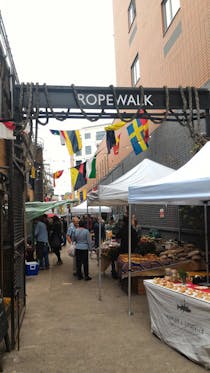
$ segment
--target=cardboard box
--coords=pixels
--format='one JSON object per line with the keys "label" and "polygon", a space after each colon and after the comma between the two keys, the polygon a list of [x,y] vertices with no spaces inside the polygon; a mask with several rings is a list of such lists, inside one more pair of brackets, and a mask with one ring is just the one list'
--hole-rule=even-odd
{"label": "cardboard box", "polygon": [[34,261],[35,262],[27,262],[25,265],[25,269],[27,277],[28,276],[33,276],[38,274],[39,269],[39,265],[38,263]]}

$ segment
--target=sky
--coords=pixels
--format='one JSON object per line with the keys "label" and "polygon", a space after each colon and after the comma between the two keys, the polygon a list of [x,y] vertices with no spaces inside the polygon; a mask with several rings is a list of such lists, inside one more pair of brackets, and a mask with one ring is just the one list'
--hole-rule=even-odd
{"label": "sky", "polygon": [[[10,46],[16,68],[20,82],[30,82],[42,84],[67,86],[73,84],[77,86],[104,86],[115,85],[114,33],[113,28],[112,0],[62,0],[58,1],[50,0],[0,0],[0,9]],[[39,127],[39,139],[44,145],[44,161],[51,173],[64,168],[63,176],[56,181],[55,194],[63,194],[70,191],[69,160],[68,152],[65,146],[61,146],[59,137],[51,135],[49,129],[78,129],[103,123],[105,121],[99,121],[92,124],[88,120],[72,119],[62,122],[51,119],[48,125]]]}

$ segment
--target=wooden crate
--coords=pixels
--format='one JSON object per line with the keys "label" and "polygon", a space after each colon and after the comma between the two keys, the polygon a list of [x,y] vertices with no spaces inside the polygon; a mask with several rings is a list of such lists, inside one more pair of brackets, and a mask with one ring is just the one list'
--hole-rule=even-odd
{"label": "wooden crate", "polygon": [[[188,272],[189,271],[200,271],[205,270],[205,262],[203,261],[194,261],[192,260],[188,262],[180,262],[175,265],[171,266],[171,268],[176,269],[177,269],[177,271],[182,269],[183,270]],[[170,267],[169,265],[168,267]]]}
{"label": "wooden crate", "polygon": [[[154,277],[149,276],[151,277],[144,276],[146,277],[140,276],[142,277],[135,277],[131,278],[131,294],[142,295],[146,294],[145,293],[145,288],[143,283],[144,279],[150,279]],[[128,294],[128,278],[124,278],[126,279],[121,280],[121,287],[123,291],[125,291],[126,294]]]}

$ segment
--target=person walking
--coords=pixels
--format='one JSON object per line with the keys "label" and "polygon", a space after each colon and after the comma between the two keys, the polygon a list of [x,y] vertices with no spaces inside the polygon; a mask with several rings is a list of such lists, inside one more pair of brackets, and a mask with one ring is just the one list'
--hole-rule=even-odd
{"label": "person walking", "polygon": [[[72,244],[75,240],[75,232],[76,230],[79,226],[79,220],[76,216],[72,218],[72,221],[69,226],[67,232],[66,238],[68,242],[68,243]],[[76,254],[73,258],[73,275],[75,276],[77,275],[76,258]]]}
{"label": "person walking", "polygon": [[42,269],[49,269],[49,255],[48,257],[49,249],[48,235],[47,224],[47,216],[48,215],[44,214],[38,220],[35,226],[34,237],[35,235],[36,243],[36,253],[39,264],[39,268]]}
{"label": "person walking", "polygon": [[65,216],[61,218],[62,235],[63,242],[63,246],[67,245],[66,244],[66,240],[67,228],[67,221]]}
{"label": "person walking", "polygon": [[82,270],[82,266],[83,266],[84,274],[85,278],[84,276],[85,281],[88,281],[92,279],[89,275],[89,256],[88,254],[89,250],[92,250],[92,243],[90,234],[89,230],[85,227],[85,223],[84,219],[79,221],[79,226],[76,230],[75,232],[76,252],[76,256],[77,276],[78,280],[81,280],[83,277]]}
{"label": "person walking", "polygon": [[61,223],[59,218],[56,215],[52,217],[53,221],[52,224],[50,228],[49,242],[52,250],[55,254],[57,257],[57,264],[59,265],[63,264],[60,253],[61,250],[62,238]]}

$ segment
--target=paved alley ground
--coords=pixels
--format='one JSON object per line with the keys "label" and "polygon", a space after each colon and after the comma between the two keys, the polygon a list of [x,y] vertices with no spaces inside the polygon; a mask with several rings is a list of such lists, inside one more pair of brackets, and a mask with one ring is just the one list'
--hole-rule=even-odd
{"label": "paved alley ground", "polygon": [[102,279],[102,300],[98,301],[98,269],[96,259],[90,259],[90,273],[92,281],[79,281],[72,276],[72,259],[66,253],[66,248],[62,248],[63,265],[57,266],[54,254],[50,254],[51,267],[49,271],[40,271],[38,276],[27,277],[26,285],[27,295],[27,306],[20,337],[20,351],[15,350],[10,353],[5,353],[3,359],[4,373],[137,373],[172,373],[176,372],[187,373],[196,373],[207,372],[204,368],[197,365],[163,343],[150,332],[150,322],[146,296],[142,295],[132,295],[132,304],[133,316],[128,316],[128,298],[119,285],[118,280],[112,280],[109,269]]}

